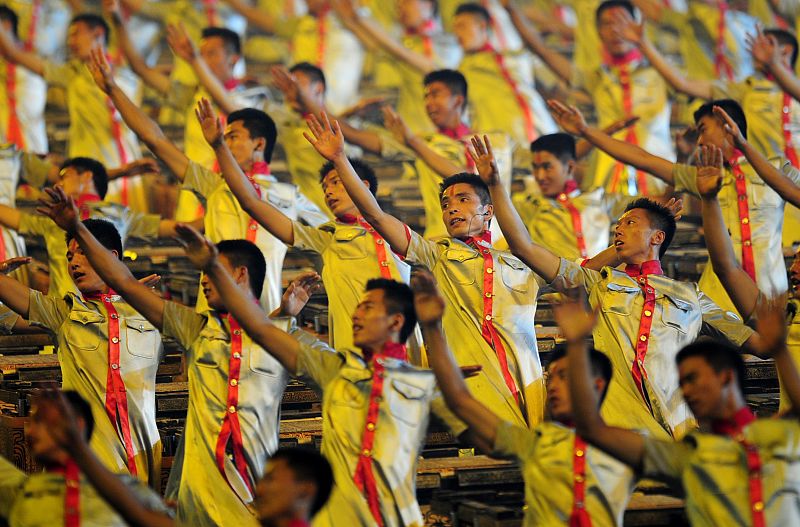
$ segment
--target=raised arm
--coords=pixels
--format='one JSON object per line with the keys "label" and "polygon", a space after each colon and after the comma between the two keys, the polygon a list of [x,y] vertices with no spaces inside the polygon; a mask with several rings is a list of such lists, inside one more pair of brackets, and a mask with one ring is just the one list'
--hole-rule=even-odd
{"label": "raised arm", "polygon": [[257,5],[253,5],[243,0],[224,0],[234,11],[245,17],[249,23],[265,32],[271,34],[276,32],[276,20],[268,10],[261,8]]}
{"label": "raised arm", "polygon": [[757,321],[756,326],[758,334],[763,337],[765,352],[764,356],[773,358],[781,381],[782,389],[788,398],[796,416],[800,416],[800,375],[794,360],[790,354],[787,345],[787,336],[786,313],[787,299],[785,295],[772,299],[766,299],[759,303],[757,310]]}
{"label": "raised arm", "polygon": [[203,97],[199,102],[196,108],[196,114],[201,126],[205,139],[214,150],[223,176],[226,182],[245,212],[276,237],[284,243],[290,245],[294,243],[294,233],[292,221],[279,210],[268,202],[260,199],[253,185],[241,169],[223,139],[223,130],[221,121],[215,113],[209,101]]}
{"label": "raised arm", "polygon": [[520,7],[517,5],[515,0],[501,0],[509,15],[513,24],[528,48],[535,54],[540,57],[548,68],[567,84],[571,83],[573,75],[572,63],[565,57],[553,49],[545,43],[538,31],[532,24]]}
{"label": "raised arm", "polygon": [[765,35],[759,27],[755,36],[747,35],[747,43],[748,49],[753,57],[755,63],[761,67],[765,73],[772,75],[779,86],[796,100],[800,101],[800,80],[789,65],[781,58],[780,47],[773,35]]}
{"label": "raised arm", "polygon": [[61,188],[57,186],[44,189],[48,199],[41,199],[37,211],[51,218],[61,228],[74,236],[88,260],[105,283],[119,294],[137,311],[147,319],[160,331],[163,327],[163,316],[165,301],[136,279],[118,255],[104,247],[92,234],[79,219],[78,209],[71,197],[66,196]]}
{"label": "raised arm", "polygon": [[461,371],[446,342],[442,327],[442,318],[446,304],[436,287],[432,275],[425,271],[419,271],[412,276],[411,286],[414,292],[414,301],[417,318],[424,337],[429,364],[435,375],[440,389],[449,408],[462,420],[467,424],[472,432],[472,438],[479,442],[478,446],[484,451],[491,452],[495,443],[497,431],[502,421],[488,408],[480,402],[470,393]]}
{"label": "raised arm", "polygon": [[219,261],[217,247],[193,229],[184,225],[178,225],[179,240],[185,248],[187,256],[194,265],[202,270],[210,278],[224,302],[229,312],[241,325],[250,337],[274,357],[291,373],[297,372],[297,358],[300,351],[300,345],[293,337],[273,325],[250,293],[240,288]]}
{"label": "raised arm", "polygon": [[[31,257],[15,257],[0,263],[0,301],[23,318],[27,319],[29,315],[30,301],[30,289],[19,281],[6,275],[11,273],[23,265],[30,263]],[[19,327],[15,325],[15,330]]]}
{"label": "raised arm", "polygon": [[22,212],[15,208],[5,205],[0,204],[0,225],[9,229],[18,230],[22,216]]}
{"label": "raised arm", "polygon": [[189,165],[189,158],[182,152],[166,137],[161,129],[142,109],[132,102],[114,80],[110,67],[101,49],[94,49],[90,61],[87,66],[92,75],[95,82],[109,97],[125,122],[130,128],[147,146],[173,173],[181,182]]}
{"label": "raised arm", "polygon": [[434,151],[422,137],[414,134],[402,118],[394,110],[387,106],[383,106],[383,110],[385,127],[394,134],[396,138],[410,148],[428,165],[441,177],[448,177],[454,174],[464,171],[464,166],[460,166],[455,164],[449,159]]}
{"label": "raised arm", "polygon": [[591,310],[586,299],[585,291],[581,289],[573,289],[566,292],[561,303],[554,305],[554,314],[557,322],[567,341],[568,374],[573,415],[577,434],[584,439],[637,471],[641,472],[644,453],[644,441],[641,435],[633,431],[607,426],[600,415],[598,398],[593,388],[594,382],[592,375],[586,339],[591,335],[596,316]]}
{"label": "raised arm", "polygon": [[626,164],[631,165],[640,170],[647,172],[669,184],[675,184],[672,172],[674,164],[667,160],[651,154],[639,147],[623,141],[618,140],[606,134],[601,130],[588,126],[579,110],[573,106],[569,106],[554,100],[549,100],[548,105],[553,115],[562,129],[568,133],[584,138],[612,157]]}
{"label": "raised arm", "polygon": [[10,31],[0,27],[0,53],[9,62],[20,65],[35,74],[40,76],[44,76],[46,61],[36,53],[27,51],[20,47],[15,41]]}
{"label": "raised arm", "polygon": [[334,163],[336,170],[350,197],[368,223],[389,243],[393,250],[402,255],[407,253],[409,242],[407,231],[408,227],[402,222],[393,216],[384,212],[375,197],[363,183],[356,173],[346,156],[344,150],[344,137],[337,121],[330,122],[324,112],[319,120],[314,114],[310,116],[308,122],[311,133],[303,132],[306,138],[322,156]]}
{"label": "raised arm", "polygon": [[476,135],[472,140],[471,154],[475,162],[479,175],[489,188],[493,206],[494,215],[497,219],[512,253],[519,257],[529,267],[546,281],[551,282],[556,278],[560,265],[560,258],[549,251],[533,242],[528,231],[501,182],[496,162],[488,136],[484,136],[483,141]]}

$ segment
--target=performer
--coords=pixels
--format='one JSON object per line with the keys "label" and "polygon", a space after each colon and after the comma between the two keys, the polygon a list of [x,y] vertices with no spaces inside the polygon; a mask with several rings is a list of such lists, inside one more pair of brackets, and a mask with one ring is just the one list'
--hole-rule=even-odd
{"label": "performer", "polygon": [[[623,515],[634,485],[634,474],[628,467],[587,444],[581,437],[575,434],[567,376],[570,367],[563,347],[551,352],[547,372],[547,409],[550,419],[530,429],[502,420],[471,394],[445,341],[441,325],[446,301],[438,292],[430,274],[420,272],[412,278],[416,313],[424,334],[429,360],[448,405],[457,416],[464,420],[486,449],[500,456],[513,456],[519,461],[525,484],[525,526],[550,525],[622,525]],[[599,352],[591,350],[591,391],[601,404],[613,370],[608,358]]]}

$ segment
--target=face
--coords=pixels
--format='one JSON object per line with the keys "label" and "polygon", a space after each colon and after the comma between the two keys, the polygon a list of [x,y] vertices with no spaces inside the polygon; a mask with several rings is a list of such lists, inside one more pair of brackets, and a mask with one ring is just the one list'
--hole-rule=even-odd
{"label": "face", "polygon": [[[227,309],[223,300],[213,283],[204,273],[200,280],[200,284],[208,304],[211,309],[221,312],[226,312]],[[226,255],[220,254],[218,258],[220,263],[228,273],[230,273],[239,287],[248,292],[251,292],[248,279],[243,268],[234,269]]]}
{"label": "face", "polygon": [[800,299],[800,249],[795,253],[794,258],[789,270],[790,282],[791,287],[791,291],[794,297]]}
{"label": "face", "polygon": [[471,185],[466,183],[457,183],[447,188],[444,192],[441,199],[442,217],[448,232],[451,237],[461,238],[471,236],[478,236],[484,232],[487,222],[493,218],[493,205],[483,205],[479,196]]}
{"label": "face", "polygon": [[[312,95],[316,103],[321,106],[324,106],[324,94],[325,90],[324,86],[321,82],[313,80],[306,74],[301,71],[297,71],[292,74],[296,80],[301,90]],[[288,103],[294,111],[298,113],[303,112],[297,100],[292,100]]]}
{"label": "face", "polygon": [[714,146],[720,148],[724,151],[731,145],[728,141],[728,135],[719,119],[711,115],[707,115],[700,118],[697,124],[697,130],[698,134],[697,145],[700,146],[704,145],[709,146]]}
{"label": "face", "polygon": [[558,157],[547,151],[532,152],[532,160],[533,175],[543,195],[550,198],[555,197],[564,191],[564,186],[567,180],[571,179],[574,168],[574,162],[563,163]]}
{"label": "face", "polygon": [[[25,439],[30,448],[30,451],[34,459],[46,463],[58,463],[66,456],[66,452],[59,447],[51,435],[48,428],[47,424],[40,421],[36,408],[34,407],[31,416],[25,426]],[[79,426],[83,427],[83,421],[79,420]]]}
{"label": "face", "polygon": [[391,315],[387,314],[384,299],[384,290],[377,289],[365,292],[356,308],[352,318],[353,328],[353,343],[360,348],[381,349],[390,337],[391,333],[400,329],[403,319],[402,315],[397,314]]}
{"label": "face", "polygon": [[243,121],[235,121],[227,124],[224,134],[225,141],[237,163],[241,167],[247,167],[254,159],[256,151],[260,149],[263,150],[266,141],[264,138],[254,139],[251,136],[249,131],[244,125]]}
{"label": "face", "polygon": [[264,525],[271,524],[282,518],[294,518],[298,498],[305,498],[312,486],[308,483],[300,482],[296,479],[294,471],[290,468],[285,459],[267,460],[264,474],[257,484],[254,504],[257,516]]}
{"label": "face", "polygon": [[70,276],[78,289],[83,295],[102,293],[107,291],[108,287],[93,268],[77,241],[73,239],[69,242],[66,254]]}
{"label": "face", "polygon": [[698,419],[713,418],[718,415],[723,405],[723,390],[732,385],[735,375],[729,369],[717,373],[703,357],[688,357],[678,365],[679,375],[679,384],[684,398],[693,413]]}
{"label": "face", "polygon": [[397,8],[398,20],[403,27],[409,29],[416,29],[433,18],[433,3],[428,0],[397,0]]}
{"label": "face", "polygon": [[465,13],[455,16],[454,20],[453,31],[462,49],[467,52],[477,51],[485,45],[488,41],[489,36],[487,23],[475,15]]}
{"label": "face", "polygon": [[565,357],[552,362],[548,365],[546,382],[547,400],[547,406],[551,419],[558,421],[568,421],[572,419],[572,410],[568,379],[568,361]]}
{"label": "face", "polygon": [[209,37],[201,40],[199,48],[200,55],[209,67],[214,76],[223,81],[227,80],[233,76],[233,68],[238,60],[238,55],[229,52],[222,37]]}
{"label": "face", "polygon": [[323,179],[321,183],[327,206],[335,217],[340,218],[346,215],[357,215],[358,212],[352,200],[346,190],[336,170],[331,170]]}
{"label": "face", "polygon": [[312,15],[317,16],[324,12],[327,8],[330,0],[306,0],[306,4],[308,12]]}
{"label": "face", "polygon": [[86,171],[80,172],[74,167],[70,166],[65,168],[60,171],[58,176],[59,184],[67,195],[76,198],[82,194],[91,193],[95,193],[95,190],[91,171]]}
{"label": "face", "polygon": [[649,218],[643,209],[632,209],[624,214],[618,221],[615,227],[614,243],[617,254],[622,262],[639,264],[645,261],[658,257],[658,252],[654,244],[659,240],[663,241],[663,232],[652,228]]}
{"label": "face", "polygon": [[460,95],[454,95],[448,87],[443,82],[433,82],[424,87],[424,100],[426,112],[430,119],[437,128],[444,128],[449,126],[454,122],[460,122],[462,112],[464,103],[464,98]]}
{"label": "face", "polygon": [[622,7],[613,7],[604,10],[597,21],[597,27],[599,36],[602,44],[607,52],[613,56],[619,56],[624,55],[633,49],[633,45],[621,37],[619,24],[614,20],[618,13],[622,14],[627,11]]}
{"label": "face", "polygon": [[66,44],[71,56],[82,61],[88,60],[90,56],[91,51],[94,46],[104,44],[103,34],[103,30],[100,28],[91,29],[85,22],[77,22],[70,25],[68,29]]}

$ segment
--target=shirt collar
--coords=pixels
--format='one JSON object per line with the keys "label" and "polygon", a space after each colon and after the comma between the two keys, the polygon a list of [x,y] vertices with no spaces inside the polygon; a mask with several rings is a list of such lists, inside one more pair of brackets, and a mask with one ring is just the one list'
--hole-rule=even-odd
{"label": "shirt collar", "polygon": [[625,268],[626,274],[633,278],[637,278],[641,276],[656,275],[663,275],[663,271],[659,260],[651,260],[643,263],[641,265],[637,264],[627,264]]}
{"label": "shirt collar", "polygon": [[373,358],[386,357],[401,360],[406,360],[407,356],[407,352],[405,344],[390,342],[386,342],[380,353],[375,356],[367,353],[366,350],[361,350],[365,359],[369,361]]}
{"label": "shirt collar", "polygon": [[462,122],[457,127],[453,128],[447,128],[445,127],[439,128],[439,133],[453,139],[460,140],[465,137],[471,134],[471,130],[469,126],[468,126]]}
{"label": "shirt collar", "polygon": [[462,241],[468,245],[474,247],[480,244],[483,244],[491,246],[492,240],[491,231],[487,229],[480,236],[476,237],[465,237]]}
{"label": "shirt collar", "polygon": [[729,436],[737,435],[749,424],[757,418],[748,407],[744,406],[737,411],[731,419],[716,419],[712,421],[711,425],[713,433]]}
{"label": "shirt collar", "polygon": [[630,66],[632,63],[642,61],[643,55],[639,49],[634,48],[630,51],[624,54],[625,55],[615,56],[604,52],[606,65],[614,67],[626,66]]}
{"label": "shirt collar", "polygon": [[119,297],[118,293],[111,288],[109,288],[107,293],[94,293],[87,295],[83,295],[84,300],[103,300],[104,297]]}
{"label": "shirt collar", "polygon": [[87,204],[96,202],[100,202],[102,200],[98,194],[88,193],[84,194],[80,194],[75,201],[77,206],[80,208],[84,208]]}

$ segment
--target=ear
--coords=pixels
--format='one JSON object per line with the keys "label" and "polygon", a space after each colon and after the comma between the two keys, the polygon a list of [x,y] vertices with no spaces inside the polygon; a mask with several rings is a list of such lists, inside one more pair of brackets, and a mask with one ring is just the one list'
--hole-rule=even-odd
{"label": "ear", "polygon": [[369,189],[371,189],[371,185],[369,181],[365,179],[362,180],[362,181],[365,186]]}
{"label": "ear", "polygon": [[665,232],[661,230],[656,230],[651,236],[650,241],[651,245],[656,246],[660,246],[664,243],[666,236]]}
{"label": "ear", "polygon": [[234,268],[232,274],[235,281],[238,285],[243,285],[249,289],[250,285],[249,273],[247,267],[243,266],[239,266]]}
{"label": "ear", "polygon": [[261,137],[256,139],[255,140],[255,150],[264,153],[266,149],[267,143],[267,142],[266,138]]}
{"label": "ear", "polygon": [[598,397],[606,390],[607,384],[606,380],[600,377],[594,377],[594,389]]}
{"label": "ear", "polygon": [[455,95],[453,96],[455,99],[458,106],[461,110],[463,113],[466,103],[466,101],[464,96],[459,94],[460,95]]}
{"label": "ear", "polygon": [[401,313],[397,313],[391,316],[392,320],[390,326],[390,330],[394,332],[398,332],[399,333],[403,326],[405,322],[405,318]]}
{"label": "ear", "polygon": [[488,205],[484,205],[484,209],[485,221],[487,220],[491,220],[493,217],[493,205],[491,204],[486,204]]}
{"label": "ear", "polygon": [[725,369],[719,373],[719,375],[722,381],[723,385],[727,387],[732,385],[736,380],[734,371],[731,369]]}
{"label": "ear", "polygon": [[112,254],[114,254],[117,259],[121,259],[120,254],[115,250],[111,250]]}
{"label": "ear", "polygon": [[567,175],[568,175],[570,179],[574,179],[574,174],[577,167],[577,163],[575,159],[571,159],[567,161],[566,166]]}

